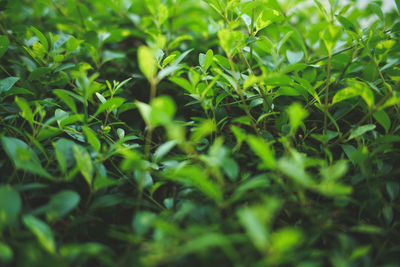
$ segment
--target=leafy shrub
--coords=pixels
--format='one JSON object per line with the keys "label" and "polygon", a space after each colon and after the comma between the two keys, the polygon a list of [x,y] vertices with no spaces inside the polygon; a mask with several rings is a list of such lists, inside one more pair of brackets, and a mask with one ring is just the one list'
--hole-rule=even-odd
{"label": "leafy shrub", "polygon": [[16,266],[186,266],[190,265],[253,266],[396,266],[400,261],[399,202],[400,82],[399,1],[393,1],[392,8],[382,10],[383,1],[371,1],[365,6],[358,5],[356,1],[196,0],[81,0],[5,0],[0,4],[0,121],[1,125],[0,246],[0,265]]}

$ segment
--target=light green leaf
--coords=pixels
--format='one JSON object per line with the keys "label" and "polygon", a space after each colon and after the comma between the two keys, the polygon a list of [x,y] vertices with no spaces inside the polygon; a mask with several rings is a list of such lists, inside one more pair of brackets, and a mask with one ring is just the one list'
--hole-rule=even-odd
{"label": "light green leaf", "polygon": [[144,76],[148,79],[149,82],[153,82],[157,70],[156,65],[157,67],[157,64],[155,56],[153,52],[149,47],[145,46],[140,46],[137,53],[138,55],[138,61],[139,67]]}
{"label": "light green leaf", "polygon": [[0,241],[0,262],[3,263],[7,264],[8,263],[14,258],[14,254],[11,248],[6,244]]}
{"label": "light green leaf", "polygon": [[302,124],[303,120],[308,116],[308,112],[298,103],[296,102],[290,105],[287,110],[289,116],[290,128],[290,133],[292,136],[296,132],[298,127]]}
{"label": "light green leaf", "polygon": [[257,32],[266,27],[270,25],[275,22],[283,20],[283,17],[281,13],[277,10],[270,8],[263,8],[263,9],[260,14],[256,20],[256,32]]}
{"label": "light green leaf", "polygon": [[213,50],[209,49],[206,53],[204,61],[204,69],[206,72],[211,65],[213,60],[214,54],[213,55]]}
{"label": "light green leaf", "polygon": [[89,153],[83,148],[79,146],[75,145],[73,147],[74,156],[79,170],[89,186],[91,186],[93,177],[93,174],[94,170],[92,161]]}
{"label": "light green leaf", "polygon": [[15,101],[21,110],[21,116],[28,121],[32,128],[34,127],[34,117],[31,109],[29,105],[24,98],[20,98],[16,96],[15,99]]}
{"label": "light green leaf", "polygon": [[243,33],[239,31],[235,31],[227,29],[223,29],[218,32],[218,36],[220,44],[223,49],[229,57],[232,53],[234,49],[243,44],[245,38]]}
{"label": "light green leaf", "polygon": [[187,186],[191,186],[195,188],[201,192],[208,197],[212,199],[219,204],[223,200],[223,196],[222,191],[219,185],[212,181],[208,175],[204,170],[199,167],[195,166],[186,166],[176,170],[169,170],[164,173],[164,177],[170,180],[178,182]]}
{"label": "light green leaf", "polygon": [[382,10],[380,6],[376,3],[372,2],[373,3],[369,3],[367,8],[368,8],[369,11],[376,14],[381,21],[384,21],[384,15]]}
{"label": "light green leaf", "polygon": [[160,96],[158,97],[153,99],[150,104],[151,107],[150,120],[151,125],[155,127],[159,125],[165,125],[171,122],[174,116],[176,111],[176,107],[174,102],[171,97],[167,96]]}
{"label": "light green leaf", "polygon": [[136,101],[138,102],[135,102],[144,121],[145,121],[146,125],[151,125],[151,106],[148,104],[142,102]]}
{"label": "light green leaf", "polygon": [[43,46],[46,52],[49,50],[49,47],[47,39],[42,32],[41,32],[37,29],[35,27],[31,26],[32,31],[33,30],[35,34],[38,38],[40,42]]}
{"label": "light green leaf", "polygon": [[353,97],[360,96],[361,96],[368,106],[371,107],[374,105],[374,96],[372,92],[369,87],[365,84],[354,80],[349,80],[350,86],[344,89],[343,89],[336,93],[332,101],[332,104],[334,104]]}
{"label": "light green leaf", "polygon": [[240,222],[245,229],[247,234],[255,247],[261,251],[265,251],[267,249],[269,242],[269,234],[265,225],[263,221],[259,216],[260,209],[250,208],[243,208],[237,212],[238,217]]}
{"label": "light green leaf", "polygon": [[276,167],[276,163],[275,159],[274,152],[270,147],[270,146],[271,145],[266,142],[262,138],[249,135],[251,136],[247,136],[246,142],[248,143],[250,147],[258,157],[262,160],[262,164],[259,165],[259,168],[264,169],[275,169]]}
{"label": "light green leaf", "polygon": [[106,63],[106,62],[118,59],[122,59],[126,57],[126,55],[124,53],[120,52],[116,52],[108,50],[105,50],[102,54],[102,64]]}
{"label": "light green leaf", "polygon": [[110,99],[109,99],[105,102],[101,104],[93,116],[95,117],[96,116],[102,112],[106,111],[110,112],[115,109],[116,109],[122,105],[125,101],[127,99],[120,97],[114,97]]}
{"label": "light green leaf", "polygon": [[153,156],[154,161],[157,162],[161,160],[167,153],[173,149],[176,144],[176,142],[175,140],[171,140],[159,146],[154,153]]}
{"label": "light green leaf", "polygon": [[28,216],[24,216],[22,220],[25,225],[36,237],[41,246],[45,249],[50,253],[54,254],[56,251],[56,244],[54,239],[53,234],[49,226],[40,220],[30,215],[26,215]]}
{"label": "light green leaf", "polygon": [[271,247],[270,249],[275,253],[283,253],[296,247],[299,246],[303,239],[303,234],[299,230],[292,228],[282,228],[271,234]]}
{"label": "light green leaf", "polygon": [[188,91],[188,92],[193,94],[194,93],[194,89],[190,83],[190,82],[183,78],[179,77],[173,77],[169,78],[169,80],[178,85],[184,89]]}
{"label": "light green leaf", "polygon": [[290,50],[286,50],[286,55],[288,60],[290,64],[294,64],[301,61],[301,60],[304,56],[304,52],[302,51],[295,52]]}
{"label": "light green leaf", "polygon": [[363,135],[363,134],[367,132],[375,129],[376,127],[377,126],[373,124],[370,124],[366,125],[360,126],[353,130],[348,140],[350,140]]}
{"label": "light green leaf", "polygon": [[88,143],[98,152],[100,152],[101,144],[98,138],[97,137],[96,133],[89,127],[84,125],[83,130],[86,136]]}

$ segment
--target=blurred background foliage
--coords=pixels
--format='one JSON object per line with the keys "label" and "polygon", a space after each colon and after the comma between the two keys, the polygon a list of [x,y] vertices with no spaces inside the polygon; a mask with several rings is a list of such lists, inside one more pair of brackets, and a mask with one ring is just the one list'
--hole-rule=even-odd
{"label": "blurred background foliage", "polygon": [[400,80],[399,1],[369,1],[365,4],[356,1],[216,0],[0,0],[0,266],[206,266],[397,266],[400,261],[399,204]]}

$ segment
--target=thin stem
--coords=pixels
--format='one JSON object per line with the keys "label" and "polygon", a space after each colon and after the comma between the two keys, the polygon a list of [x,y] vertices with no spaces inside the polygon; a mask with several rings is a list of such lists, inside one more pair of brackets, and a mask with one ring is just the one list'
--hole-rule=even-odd
{"label": "thin stem", "polygon": [[328,58],[327,74],[326,89],[325,95],[324,114],[324,126],[323,133],[325,136],[327,129],[327,115],[329,111],[328,100],[329,102],[329,88],[330,84],[331,68],[331,61],[332,57],[330,53],[329,55]]}
{"label": "thin stem", "polygon": [[347,51],[352,49],[358,45],[355,44],[351,46],[338,51],[329,55],[307,63],[308,65],[312,65],[324,60],[329,59],[329,57],[333,57]]}
{"label": "thin stem", "polygon": [[238,93],[243,103],[246,115],[250,118],[250,121],[251,125],[257,134],[260,135],[260,133],[256,125],[255,120],[252,115],[251,116],[250,110],[246,102],[244,97],[243,92],[240,87],[239,83],[236,76],[234,67],[231,55],[227,54],[229,55],[227,55],[233,77],[236,84],[237,90]]}
{"label": "thin stem", "polygon": [[[250,31],[251,37],[254,37],[254,26],[255,14],[255,10],[253,7],[251,17],[251,27]],[[250,60],[249,58],[250,63],[249,65],[251,66],[253,61],[253,43],[250,43]],[[249,69],[253,70],[251,68]]]}
{"label": "thin stem", "polygon": [[362,119],[349,130],[337,140],[334,144],[336,144],[342,141],[348,137],[354,129],[358,127],[363,123],[373,114],[380,109],[381,106],[392,96],[393,92],[394,91],[390,91],[376,104],[375,108],[371,109]]}

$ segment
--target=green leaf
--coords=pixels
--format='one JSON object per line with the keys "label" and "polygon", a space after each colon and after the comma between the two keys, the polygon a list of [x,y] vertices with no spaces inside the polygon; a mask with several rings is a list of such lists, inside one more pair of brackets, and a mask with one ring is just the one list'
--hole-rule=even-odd
{"label": "green leaf", "polygon": [[0,94],[4,93],[11,89],[14,85],[19,79],[18,77],[7,77],[9,78],[5,78],[1,80],[0,81]]}
{"label": "green leaf", "polygon": [[289,116],[290,128],[290,134],[293,135],[294,135],[298,128],[302,123],[304,119],[308,116],[308,113],[299,103],[295,102],[290,105],[287,110]]}
{"label": "green leaf", "polygon": [[257,204],[250,206],[246,206],[241,208],[237,211],[237,215],[240,223],[246,231],[246,233],[252,242],[255,247],[261,252],[265,252],[269,246],[270,242],[270,235],[269,231],[275,217],[282,204],[278,198],[264,198],[261,204]]}
{"label": "green leaf", "polygon": [[204,61],[204,69],[206,72],[211,65],[212,64],[214,55],[213,50],[209,49],[206,53]]}
{"label": "green leaf", "polygon": [[251,135],[247,137],[246,141],[257,156],[262,160],[262,164],[259,165],[259,168],[266,169],[275,169],[276,167],[276,162],[273,150],[270,148],[270,144],[269,144],[259,137],[253,136],[251,136]]}
{"label": "green leaf", "polygon": [[153,99],[152,100],[150,104],[151,107],[150,120],[151,125],[155,127],[159,125],[165,125],[171,122],[174,116],[176,111],[176,107],[174,102],[172,98],[168,96],[164,95],[165,96],[160,96]]}
{"label": "green leaf", "polygon": [[386,190],[389,196],[391,201],[393,201],[398,197],[400,189],[400,187],[399,183],[395,182],[389,182],[387,183],[386,184]]}
{"label": "green leaf", "polygon": [[254,208],[243,208],[237,212],[238,217],[240,222],[245,229],[247,234],[255,247],[261,251],[265,251],[269,243],[269,234],[265,225],[260,215],[261,210]]}
{"label": "green leaf", "polygon": [[40,42],[43,46],[46,52],[49,50],[49,47],[47,39],[39,30],[32,26],[31,27],[31,28],[34,32],[35,34],[38,38]]}
{"label": "green leaf", "polygon": [[356,28],[352,22],[346,18],[342,16],[338,15],[337,18],[338,20],[345,29],[350,31],[357,32]]}
{"label": "green leaf", "polygon": [[353,130],[348,140],[350,140],[363,135],[365,133],[369,131],[371,131],[375,129],[376,127],[377,126],[373,124],[370,124],[366,125],[360,126]]}
{"label": "green leaf", "polygon": [[184,89],[188,91],[188,92],[193,94],[195,92],[194,89],[190,83],[190,82],[183,78],[179,77],[173,77],[169,78],[169,80],[178,85]]}
{"label": "green leaf", "polygon": [[154,222],[157,217],[154,213],[147,211],[142,211],[138,213],[137,213],[134,218],[132,222],[132,224],[133,228],[138,235],[143,235],[147,233],[153,225]]}
{"label": "green leaf", "polygon": [[102,59],[101,64],[105,64],[106,62],[111,61],[118,59],[122,59],[126,57],[126,55],[124,53],[120,52],[116,52],[108,50],[107,50],[102,53]]}
{"label": "green leaf", "polygon": [[14,257],[14,254],[12,249],[6,244],[0,241],[0,263],[5,263],[6,265],[10,262],[11,262]]}
{"label": "green leaf", "polygon": [[138,55],[138,61],[139,67],[144,76],[146,77],[149,82],[153,82],[156,74],[157,68],[156,69],[157,64],[154,53],[153,52],[149,47],[145,46],[140,46],[137,53]]}
{"label": "green leaf", "polygon": [[100,152],[101,144],[98,138],[97,137],[96,133],[89,127],[84,125],[83,130],[86,136],[88,143],[98,152]]}
{"label": "green leaf", "polygon": [[256,20],[256,32],[257,32],[267,27],[273,23],[279,21],[283,20],[283,17],[281,13],[277,10],[270,8],[265,8],[265,6]]}
{"label": "green leaf", "polygon": [[233,50],[244,43],[245,38],[243,33],[239,31],[235,31],[227,29],[223,29],[218,32],[218,36],[220,44],[222,48],[229,57],[232,54]]}
{"label": "green leaf", "polygon": [[218,203],[222,201],[223,197],[222,191],[219,185],[214,182],[210,178],[204,170],[197,166],[188,166],[175,170],[169,170],[163,173],[167,179],[181,183],[187,186],[191,186],[197,189],[205,195],[213,200]]}
{"label": "green leaf", "polygon": [[68,93],[68,91],[61,89],[54,89],[56,90],[52,90],[53,95],[54,94],[60,99],[75,113],[77,113],[77,108],[75,103],[73,99]]}
{"label": "green leaf", "polygon": [[235,160],[231,158],[227,157],[225,157],[222,162],[222,168],[225,173],[229,178],[232,182],[233,181],[237,180],[239,173],[239,167]]}
{"label": "green leaf", "polygon": [[75,162],[73,151],[73,146],[76,145],[73,141],[64,138],[60,138],[57,142],[53,144],[55,148],[55,154],[60,168],[63,173],[65,174],[67,170],[67,168],[72,166]]}
{"label": "green leaf", "polygon": [[15,191],[12,187],[8,185],[3,185],[5,186],[0,186],[0,234],[5,226],[14,224],[17,220],[22,206],[22,202],[20,197],[17,191]]}
{"label": "green leaf", "polygon": [[40,175],[48,179],[53,180],[55,179],[41,166],[39,159],[33,150],[24,142],[16,138],[3,136],[1,138],[4,150],[8,156],[13,162],[15,164],[16,168],[21,169],[30,173]]}
{"label": "green leaf", "polygon": [[306,187],[312,188],[315,184],[310,175],[306,172],[305,167],[305,156],[302,154],[292,149],[290,156],[282,157],[278,162],[277,166],[280,171],[293,180],[293,181]]}
{"label": "green leaf", "polygon": [[332,101],[332,104],[334,104],[353,97],[360,96],[361,96],[370,108],[374,105],[374,96],[372,92],[367,85],[361,82],[351,80],[348,82],[352,85],[344,89],[343,89],[336,93]]}
{"label": "green leaf", "polygon": [[63,217],[72,211],[77,206],[80,201],[80,197],[79,194],[73,191],[69,190],[64,190],[52,196],[49,203],[48,204],[46,210],[47,210],[46,215],[48,221],[52,221],[59,218]]}
{"label": "green leaf", "polygon": [[303,239],[303,235],[302,232],[296,229],[287,227],[288,228],[282,228],[272,233],[271,238],[271,247],[270,249],[275,253],[283,253],[296,247],[300,245]]}
{"label": "green leaf", "polygon": [[294,64],[301,61],[301,60],[304,56],[304,52],[302,51],[295,52],[290,50],[286,50],[286,55],[288,60],[290,64]]}
{"label": "green leaf", "polygon": [[380,125],[384,128],[387,134],[391,126],[391,120],[388,114],[383,110],[379,110],[373,114],[373,116]]}
{"label": "green leaf", "polygon": [[136,104],[142,117],[146,124],[150,126],[151,124],[151,106],[148,104],[141,102],[137,101]]}
{"label": "green leaf", "polygon": [[22,220],[25,225],[36,237],[41,246],[50,253],[54,254],[56,251],[56,244],[54,239],[53,234],[49,226],[40,220],[30,215],[27,215],[22,218]]}
{"label": "green leaf", "polygon": [[77,166],[81,173],[84,178],[90,187],[92,185],[93,175],[94,169],[92,161],[89,153],[83,148],[79,146],[75,145],[73,147],[74,156],[77,164]]}
{"label": "green leaf", "polygon": [[107,110],[109,112],[120,107],[126,100],[125,98],[118,97],[114,97],[110,99],[109,99],[105,102],[101,104],[93,116],[95,117],[99,114]]}
{"label": "green leaf", "polygon": [[376,3],[372,2],[373,3],[369,3],[367,9],[371,12],[377,15],[380,20],[383,21],[384,21],[384,15],[382,10],[380,6]]}
{"label": "green leaf", "polygon": [[[4,35],[0,36],[0,58],[5,54],[8,49],[8,48],[10,44],[9,40],[7,36],[2,36]],[[1,93],[1,89],[0,91]]]}
{"label": "green leaf", "polygon": [[24,98],[20,98],[16,96],[15,99],[15,101],[21,110],[21,116],[28,121],[33,130],[34,126],[34,117],[31,109],[29,105]]}
{"label": "green leaf", "polygon": [[159,146],[156,150],[153,155],[153,158],[155,162],[159,162],[165,155],[175,147],[176,143],[176,141],[175,140],[171,140]]}

